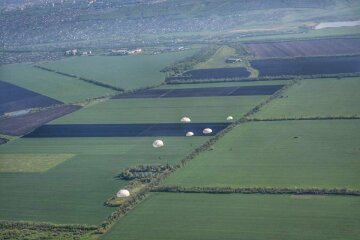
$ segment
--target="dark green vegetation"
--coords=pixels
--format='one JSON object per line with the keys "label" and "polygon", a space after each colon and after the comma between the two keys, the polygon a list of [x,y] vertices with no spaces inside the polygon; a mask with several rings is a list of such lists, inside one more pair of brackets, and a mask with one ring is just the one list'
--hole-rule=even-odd
{"label": "dark green vegetation", "polygon": [[149,199],[135,209],[108,233],[103,239],[145,239],[149,240],[174,239],[251,239],[356,239],[360,233],[357,227],[360,222],[359,211],[360,207],[357,197],[298,196],[291,195],[281,196],[277,195],[273,196],[252,195],[190,194],[157,193],[151,195]]}

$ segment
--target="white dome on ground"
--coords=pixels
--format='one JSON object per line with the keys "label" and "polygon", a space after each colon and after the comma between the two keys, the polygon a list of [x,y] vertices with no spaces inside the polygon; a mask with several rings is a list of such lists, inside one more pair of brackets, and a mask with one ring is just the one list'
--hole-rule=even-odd
{"label": "white dome on ground", "polygon": [[125,189],[121,189],[117,194],[117,197],[129,197],[130,196],[130,192],[129,191]]}
{"label": "white dome on ground", "polygon": [[189,117],[183,117],[183,119],[182,117],[180,121],[184,123],[188,123],[192,121],[191,120]]}
{"label": "white dome on ground", "polygon": [[233,120],[233,117],[232,116],[229,116],[225,119],[229,121]]}
{"label": "white dome on ground", "polygon": [[155,149],[156,148],[163,147],[164,146],[164,142],[161,140],[155,140],[152,145]]}
{"label": "white dome on ground", "polygon": [[212,133],[212,129],[208,128],[205,128],[203,131],[204,134],[208,134]]}
{"label": "white dome on ground", "polygon": [[194,133],[192,132],[187,132],[186,135],[187,137],[194,136]]}

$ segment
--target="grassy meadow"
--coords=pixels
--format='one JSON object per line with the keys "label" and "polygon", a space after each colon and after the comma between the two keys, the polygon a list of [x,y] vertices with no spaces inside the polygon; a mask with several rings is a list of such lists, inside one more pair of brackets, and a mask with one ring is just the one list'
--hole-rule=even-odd
{"label": "grassy meadow", "polygon": [[115,178],[123,169],[140,164],[168,163],[173,164],[178,163],[183,156],[207,139],[207,137],[198,138],[172,137],[163,138],[166,145],[163,149],[153,149],[152,144],[154,138],[74,138],[52,139],[19,139],[1,146],[0,151],[2,155],[0,159],[0,167],[5,162],[10,161],[13,154],[19,154],[23,156],[67,154],[75,155],[74,157],[55,166],[45,172],[34,172],[37,167],[27,169],[28,172],[0,173],[0,220],[20,220],[59,223],[72,223],[99,224],[107,218],[115,209],[103,206],[104,202],[128,182]]}
{"label": "grassy meadow", "polygon": [[153,193],[149,198],[116,224],[101,240],[120,239],[126,240],[135,239],[160,240],[194,239],[199,240],[238,239],[297,239],[301,240],[312,239],[357,239],[360,233],[358,226],[360,222],[360,203],[356,197],[301,196],[279,195],[269,195],[211,194]]}
{"label": "grassy meadow", "polygon": [[213,146],[213,150],[202,153],[184,167],[178,170],[165,181],[164,185],[176,185],[189,187],[194,186],[223,187],[229,186],[234,187],[288,187],[292,188],[299,187],[309,188],[313,187],[328,188],[341,188],[360,189],[358,172],[360,168],[360,163],[358,159],[360,152],[359,146],[360,142],[359,133],[359,120],[329,120],[327,121],[297,121],[261,122],[241,124],[226,135]]}
{"label": "grassy meadow", "polygon": [[160,72],[164,67],[182,59],[193,55],[197,50],[186,50],[188,51],[166,53],[154,55],[142,55],[120,56],[92,56],[72,57],[56,61],[40,64],[41,66],[62,72],[94,80],[117,87],[123,88],[127,90],[157,85],[163,82],[165,78],[165,73]]}
{"label": "grassy meadow", "polygon": [[338,79],[334,78],[324,79],[311,79],[301,80],[298,84],[294,85],[283,94],[283,97],[276,99],[269,104],[262,108],[260,112],[255,115],[256,118],[287,118],[310,117],[314,117],[318,116],[322,117],[333,116],[339,116],[343,115],[348,116],[360,114],[360,96],[359,92],[360,86],[360,77],[355,77],[353,78],[346,78]]}
{"label": "grassy meadow", "polygon": [[8,82],[44,95],[66,103],[81,101],[89,98],[93,98],[116,93],[117,92],[107,88],[101,87],[72,78],[39,69],[27,64],[12,64],[10,65],[4,65],[0,66],[0,80]]}

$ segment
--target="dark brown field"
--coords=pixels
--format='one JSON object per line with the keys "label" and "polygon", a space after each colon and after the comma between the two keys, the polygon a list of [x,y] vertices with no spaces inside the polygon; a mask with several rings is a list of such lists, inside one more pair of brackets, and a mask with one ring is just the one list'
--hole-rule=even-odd
{"label": "dark brown field", "polygon": [[317,56],[334,55],[338,55],[353,54],[360,53],[360,38],[339,38],[335,39],[326,39],[308,40],[290,41],[276,42],[254,43],[250,43],[246,44],[251,53],[257,58],[271,58],[294,57]]}
{"label": "dark brown field", "polygon": [[25,135],[33,130],[38,127],[42,126],[42,125],[55,119],[75,111],[82,107],[71,105],[66,106],[62,106],[55,108],[51,109],[29,114],[22,116],[10,118],[0,120],[0,133],[8,135],[17,136]]}

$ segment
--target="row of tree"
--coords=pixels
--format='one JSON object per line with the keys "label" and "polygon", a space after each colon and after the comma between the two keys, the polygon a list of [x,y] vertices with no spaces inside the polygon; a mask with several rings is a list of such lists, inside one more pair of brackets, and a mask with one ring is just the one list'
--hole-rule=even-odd
{"label": "row of tree", "polygon": [[153,192],[161,192],[196,193],[202,193],[225,194],[235,193],[248,194],[284,194],[307,195],[343,195],[360,196],[360,190],[354,190],[343,188],[329,188],[331,189],[323,188],[285,188],[263,187],[244,187],[240,188],[226,187],[192,187],[170,186],[163,186],[152,189]]}
{"label": "row of tree", "polygon": [[168,77],[164,80],[169,84],[187,84],[208,83],[231,82],[245,82],[250,81],[283,80],[305,79],[324,78],[337,78],[339,79],[349,77],[356,77],[360,76],[360,73],[342,73],[338,74],[329,74],[307,75],[285,75],[273,76],[251,77],[243,77],[221,78],[213,78],[215,79],[207,78],[200,78],[202,79],[193,78],[190,76],[183,76],[181,75]]}
{"label": "row of tree", "polygon": [[296,117],[278,118],[265,118],[267,119],[260,118],[248,118],[248,121],[255,121],[253,122],[260,121],[283,121],[302,120],[343,120],[360,119],[360,116],[358,115],[353,115],[347,116],[343,115],[340,115],[336,116],[320,116],[302,117]]}
{"label": "row of tree", "polygon": [[142,182],[149,182],[163,173],[167,171],[172,171],[175,167],[168,164],[164,165],[155,164],[151,165],[149,165],[143,164],[145,165],[140,165],[133,167],[128,168],[122,171],[118,176],[118,178],[129,181],[134,179],[138,180]]}

